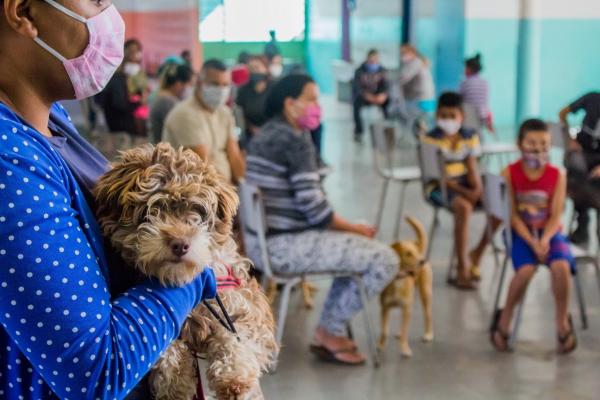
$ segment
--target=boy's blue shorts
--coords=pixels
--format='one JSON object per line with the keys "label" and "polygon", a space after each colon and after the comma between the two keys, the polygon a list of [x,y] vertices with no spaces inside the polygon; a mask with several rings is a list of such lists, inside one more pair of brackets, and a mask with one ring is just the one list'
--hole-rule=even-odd
{"label": "boy's blue shorts", "polygon": [[[534,252],[523,238],[521,238],[513,229],[512,234],[512,251],[511,255],[513,266],[516,271],[526,265],[533,265],[535,266],[540,264]],[[570,245],[566,237],[558,231],[552,238],[550,242],[550,250],[547,259],[544,264],[549,267],[554,261],[561,260],[566,260],[569,264],[573,273],[575,270],[575,264],[573,256],[571,252]]]}

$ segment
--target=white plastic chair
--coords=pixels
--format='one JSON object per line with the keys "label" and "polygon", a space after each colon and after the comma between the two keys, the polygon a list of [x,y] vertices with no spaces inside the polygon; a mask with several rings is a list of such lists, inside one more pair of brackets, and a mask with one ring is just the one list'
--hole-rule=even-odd
{"label": "white plastic chair", "polygon": [[[251,258],[256,268],[263,273],[263,288],[269,281],[282,285],[281,295],[277,317],[276,339],[281,345],[283,336],[291,291],[295,286],[304,281],[336,278],[343,277],[350,277],[355,279],[359,288],[363,309],[364,321],[368,344],[374,366],[379,368],[380,362],[379,355],[377,351],[372,326],[368,309],[368,302],[366,288],[360,274],[337,273],[333,271],[319,273],[301,274],[288,274],[284,275],[274,272],[271,266],[266,236],[267,228],[263,202],[259,188],[253,185],[243,181],[239,185],[240,207],[240,219],[244,241],[248,248],[251,242],[258,243],[259,255]],[[273,371],[277,368],[276,362]]]}
{"label": "white plastic chair", "polygon": [[[509,201],[507,184],[504,178],[500,176],[491,174],[485,174],[484,179],[485,186],[484,195],[485,199],[484,206],[487,214],[496,218],[503,223],[506,252],[503,262],[499,281],[494,303],[492,320],[499,306],[505,279],[511,255],[512,243],[510,231],[510,201]],[[598,280],[599,290],[600,288],[600,267],[596,258],[577,246],[571,245],[571,249],[574,257],[576,266],[573,278],[576,296],[578,303],[582,327],[584,330],[588,328],[588,321],[584,295],[581,284],[579,271],[579,267],[585,265],[592,265],[595,267]],[[510,349],[513,349],[517,338],[522,316],[525,299],[525,294],[517,308],[513,330],[508,344]]]}
{"label": "white plastic chair", "polygon": [[375,227],[380,228],[388,190],[390,182],[395,182],[401,184],[401,191],[395,225],[394,234],[393,239],[398,241],[405,201],[406,188],[410,183],[419,182],[421,178],[420,168],[417,166],[401,167],[394,167],[394,163],[397,140],[397,126],[392,122],[379,122],[371,125],[370,127],[373,151],[373,164],[376,172],[383,180],[383,186],[378,205]]}

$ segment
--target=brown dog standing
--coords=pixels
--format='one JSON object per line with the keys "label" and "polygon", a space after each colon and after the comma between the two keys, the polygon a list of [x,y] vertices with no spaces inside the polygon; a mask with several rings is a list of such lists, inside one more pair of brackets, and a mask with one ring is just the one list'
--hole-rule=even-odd
{"label": "brown dog standing", "polygon": [[401,347],[401,354],[405,357],[411,357],[412,353],[408,341],[409,323],[411,318],[415,286],[418,288],[424,312],[425,333],[422,341],[429,342],[433,341],[432,306],[432,271],[430,263],[424,259],[427,247],[427,239],[425,231],[421,223],[412,217],[406,217],[407,222],[414,228],[417,237],[415,241],[401,241],[393,244],[392,248],[396,251],[401,261],[398,275],[383,291],[380,297],[382,317],[381,335],[378,346],[383,349],[386,342],[389,330],[389,314],[395,308],[402,308],[402,322],[399,335],[397,337]]}

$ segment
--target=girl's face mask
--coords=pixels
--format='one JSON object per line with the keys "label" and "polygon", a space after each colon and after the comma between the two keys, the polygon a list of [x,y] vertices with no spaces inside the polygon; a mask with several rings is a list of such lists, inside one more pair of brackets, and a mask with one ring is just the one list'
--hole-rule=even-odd
{"label": "girl's face mask", "polygon": [[72,11],[53,0],[42,0],[56,9],[70,17],[86,25],[89,32],[89,42],[82,55],[76,58],[68,60],[39,37],[34,38],[34,41],[55,57],[62,62],[72,84],[76,99],[82,99],[96,95],[104,89],[123,60],[124,54],[124,44],[125,26],[122,18],[114,5],[110,6],[97,15],[88,19]]}

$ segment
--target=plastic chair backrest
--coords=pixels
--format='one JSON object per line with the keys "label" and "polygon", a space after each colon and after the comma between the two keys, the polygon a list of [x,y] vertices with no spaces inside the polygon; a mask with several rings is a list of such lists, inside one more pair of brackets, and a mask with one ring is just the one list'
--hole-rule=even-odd
{"label": "plastic chair backrest", "polygon": [[421,175],[423,194],[426,195],[426,186],[432,181],[437,181],[440,187],[443,201],[447,204],[448,200],[448,193],[446,185],[446,178],[444,172],[445,165],[444,156],[441,149],[438,146],[420,141],[418,145],[418,158]]}
{"label": "plastic chair backrest", "polygon": [[552,142],[552,146],[561,150],[565,150],[567,146],[568,140],[570,136],[565,125],[560,122],[556,123],[550,122],[548,124],[551,135]]}
{"label": "plastic chair backrest", "polygon": [[504,236],[508,249],[511,245],[511,235],[509,235],[511,227],[511,208],[507,183],[504,177],[486,172],[483,176],[483,193],[482,200],[485,212],[490,217],[492,217],[500,221],[504,227]]}
{"label": "plastic chair backrest", "polygon": [[419,163],[422,175],[422,178],[425,182],[433,180],[441,180],[444,178],[443,173],[443,155],[440,148],[432,144],[420,142],[418,146]]}
{"label": "plastic chair backrest", "polygon": [[392,170],[396,144],[396,128],[394,124],[389,122],[375,122],[370,127],[375,167],[378,173],[383,174],[385,169]]}
{"label": "plastic chair backrest", "polygon": [[478,134],[480,134],[482,129],[482,122],[480,117],[475,106],[468,103],[463,103],[463,109],[464,117],[463,126],[468,128],[475,129]]}
{"label": "plastic chair backrest", "polygon": [[272,270],[270,264],[266,239],[266,235],[267,227],[262,196],[258,187],[242,180],[239,184],[238,188],[240,200],[240,208],[239,213],[243,237],[246,244],[253,242],[258,242],[260,253],[258,260],[252,259],[256,268],[260,269],[269,278],[273,276]]}

